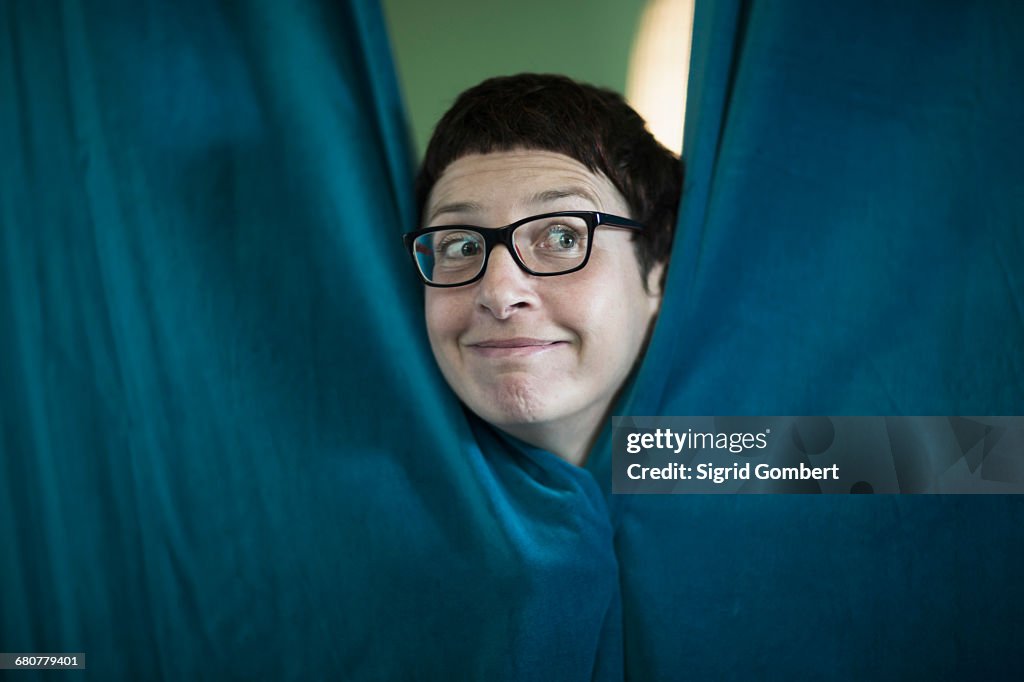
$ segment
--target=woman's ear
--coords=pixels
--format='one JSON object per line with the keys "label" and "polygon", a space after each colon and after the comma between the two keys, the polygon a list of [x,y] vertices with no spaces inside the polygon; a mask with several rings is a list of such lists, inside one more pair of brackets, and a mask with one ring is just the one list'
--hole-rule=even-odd
{"label": "woman's ear", "polygon": [[657,314],[660,308],[663,294],[663,282],[666,269],[666,263],[662,261],[654,264],[650,269],[645,279],[645,286],[650,306],[650,313],[653,315]]}

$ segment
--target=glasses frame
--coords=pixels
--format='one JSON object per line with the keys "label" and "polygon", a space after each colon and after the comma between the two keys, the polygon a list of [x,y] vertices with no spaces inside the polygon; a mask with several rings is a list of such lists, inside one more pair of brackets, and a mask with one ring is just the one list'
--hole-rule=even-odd
{"label": "glasses frame", "polygon": [[[641,231],[645,229],[645,225],[633,220],[619,216],[595,211],[560,211],[536,215],[525,218],[503,227],[491,228],[462,224],[433,226],[405,233],[403,239],[407,253],[411,256],[416,272],[425,285],[438,288],[451,288],[469,285],[479,281],[485,275],[493,248],[498,245],[504,245],[518,267],[529,275],[543,277],[566,275],[583,269],[589,261],[596,228],[602,226]],[[582,262],[568,270],[556,272],[538,272],[531,269],[522,261],[513,243],[513,234],[516,229],[525,224],[537,220],[561,216],[580,218],[584,220],[588,229],[586,252]],[[430,233],[454,229],[461,229],[479,233],[484,238],[485,250],[484,259],[479,272],[472,279],[455,284],[440,284],[429,281],[421,270],[415,251],[415,240]]]}

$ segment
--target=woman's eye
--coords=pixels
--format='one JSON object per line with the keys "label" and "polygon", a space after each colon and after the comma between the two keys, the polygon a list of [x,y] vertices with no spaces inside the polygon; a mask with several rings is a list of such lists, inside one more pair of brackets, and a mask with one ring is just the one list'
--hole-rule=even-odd
{"label": "woman's eye", "polygon": [[571,227],[560,225],[550,227],[543,245],[546,248],[558,250],[571,250],[579,248],[581,240],[579,233]]}
{"label": "woman's eye", "polygon": [[478,256],[482,251],[482,246],[478,240],[469,235],[448,236],[438,245],[437,250],[439,257],[453,260],[471,258]]}

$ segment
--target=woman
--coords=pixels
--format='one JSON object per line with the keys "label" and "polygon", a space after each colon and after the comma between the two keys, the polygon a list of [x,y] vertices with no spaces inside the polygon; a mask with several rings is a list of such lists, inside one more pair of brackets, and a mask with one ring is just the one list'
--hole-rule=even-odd
{"label": "woman", "polygon": [[446,380],[470,411],[502,431],[578,465],[583,463],[624,385],[640,359],[659,310],[683,175],[681,162],[653,138],[638,115],[617,94],[556,76],[526,74],[488,80],[462,94],[436,127],[417,180],[417,198],[421,229],[406,235],[406,245],[426,286],[425,314],[432,351]]}

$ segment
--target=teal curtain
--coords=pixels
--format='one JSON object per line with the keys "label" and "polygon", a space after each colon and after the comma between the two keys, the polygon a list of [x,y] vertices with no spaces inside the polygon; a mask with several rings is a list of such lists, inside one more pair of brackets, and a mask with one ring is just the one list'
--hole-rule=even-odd
{"label": "teal curtain", "polygon": [[[685,145],[688,171],[665,305],[648,356],[622,413],[638,415],[1024,415],[1024,144],[1020,133],[1024,99],[1024,7],[1015,2],[698,2],[695,15]],[[1015,652],[1024,632],[1024,500],[1009,496],[961,497],[621,496],[613,514],[622,579],[627,670],[634,679],[1005,679],[1019,675]]]}
{"label": "teal curtain", "polygon": [[[687,677],[958,677],[1005,673],[1021,633],[1024,508],[1015,498],[612,497],[607,440],[581,470],[467,420],[433,365],[422,324],[421,292],[397,238],[412,222],[410,148],[380,8],[371,2],[11,2],[0,5],[0,612],[0,651],[86,653],[90,679],[669,679]],[[697,4],[687,131],[688,176],[664,308],[647,358],[618,411],[633,414],[1020,414],[1024,411],[1024,210],[1019,121],[1024,95],[1014,81],[1024,65],[1021,11],[1014,3],[732,3]]]}
{"label": "teal curtain", "polygon": [[3,591],[0,648],[7,652],[83,652],[94,679],[407,679],[580,677],[601,666],[622,669],[615,650],[618,594],[610,523],[595,481],[543,452],[540,465],[492,440],[480,445],[433,363],[422,322],[421,287],[401,247],[400,234],[411,226],[412,161],[383,19],[375,2],[6,2],[0,10],[0,218],[0,378],[3,426],[0,456],[0,583]]}

